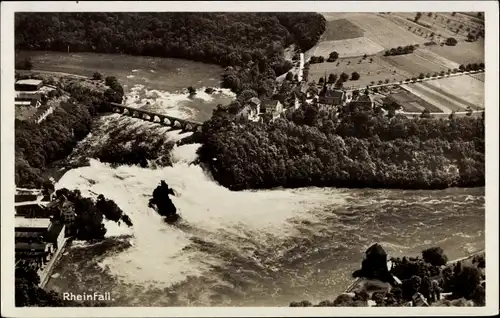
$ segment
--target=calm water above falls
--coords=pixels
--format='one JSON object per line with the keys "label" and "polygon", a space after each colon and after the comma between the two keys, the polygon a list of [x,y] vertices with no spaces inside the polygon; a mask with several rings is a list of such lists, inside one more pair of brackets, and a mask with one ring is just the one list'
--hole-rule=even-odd
{"label": "calm water above falls", "polygon": [[[92,160],[90,166],[71,170],[64,175],[56,187],[79,188],[84,195],[95,196],[100,193],[114,200],[131,218],[134,224],[133,229],[107,222],[107,239],[102,243],[91,245],[77,241],[63,257],[47,287],[62,292],[111,292],[116,306],[220,306],[267,305],[286,306],[292,301],[306,299],[313,301],[333,298],[351,283],[350,273],[359,267],[365,249],[374,242],[380,242],[391,256],[418,255],[422,249],[437,245],[443,247],[450,258],[455,258],[484,247],[484,188],[419,191],[353,189],[323,189],[317,188],[232,192],[218,185],[197,166],[188,164],[195,158],[198,145],[187,145],[173,149],[174,166],[154,170],[125,166],[115,168]],[[178,139],[184,136],[155,124],[113,114],[100,119],[92,133],[75,150],[74,157],[89,156],[97,148],[108,141],[110,127],[127,127],[144,129],[166,140]],[[172,199],[183,219],[177,226],[165,225],[156,213],[146,206],[153,190],[163,178],[178,194]],[[175,108],[187,119],[197,116]],[[165,105],[154,104],[157,111],[165,111]],[[128,90],[129,101],[134,95],[134,90]],[[162,98],[151,96],[153,102]]]}

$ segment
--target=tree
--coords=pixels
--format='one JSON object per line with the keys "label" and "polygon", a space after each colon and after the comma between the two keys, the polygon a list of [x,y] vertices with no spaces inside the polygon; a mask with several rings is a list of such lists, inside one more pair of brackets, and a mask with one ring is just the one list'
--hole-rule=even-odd
{"label": "tree", "polygon": [[422,14],[421,12],[417,12],[417,13],[414,19],[414,22],[419,22],[417,21],[421,18]]}
{"label": "tree", "polygon": [[286,75],[285,79],[288,81],[292,81],[293,79],[293,74],[290,70]]}
{"label": "tree", "polygon": [[367,54],[364,54],[363,56],[363,60],[367,58]]}
{"label": "tree", "polygon": [[420,116],[420,118],[427,119],[427,118],[431,118],[431,115],[429,109],[425,108],[422,112]]}
{"label": "tree", "polygon": [[455,16],[456,14],[456,12],[452,12],[452,14],[450,15]]}
{"label": "tree", "polygon": [[435,266],[437,266],[446,265],[446,264],[448,260],[447,256],[445,255],[443,249],[439,247],[433,247],[422,251],[422,256],[425,262],[427,262]]}
{"label": "tree", "polygon": [[467,112],[466,115],[470,117],[471,115],[472,117],[473,112],[472,108],[469,106],[466,108]]}
{"label": "tree", "polygon": [[337,79],[337,75],[333,73],[331,73],[328,78],[328,83],[335,83]]}
{"label": "tree", "polygon": [[326,61],[330,62],[334,62],[338,59],[339,55],[336,51],[334,51],[330,53],[329,56],[328,60]]}
{"label": "tree", "polygon": [[461,64],[458,69],[459,69],[460,72],[464,72],[465,70],[465,66],[462,64]]}
{"label": "tree", "polygon": [[474,292],[479,285],[480,287],[481,275],[480,270],[475,267],[467,266],[463,266],[459,272],[455,275],[453,288],[453,292],[454,296],[459,297],[464,297],[467,299],[471,299]]}
{"label": "tree", "polygon": [[413,275],[410,279],[404,280],[402,285],[403,297],[404,299],[408,300],[412,299],[413,295],[419,291],[422,281],[422,280],[419,276]]}
{"label": "tree", "polygon": [[424,79],[425,76],[424,73],[420,73],[418,77],[420,79]]}
{"label": "tree", "polygon": [[359,80],[360,76],[361,75],[357,72],[353,72],[351,75],[351,80]]}
{"label": "tree", "polygon": [[347,81],[349,78],[348,74],[344,72],[343,71],[340,75],[339,79],[343,82]]}
{"label": "tree", "polygon": [[320,84],[324,83],[324,78],[322,77],[320,77],[318,81],[319,85]]}
{"label": "tree", "polygon": [[103,75],[102,74],[98,72],[94,72],[93,75],[93,79],[96,80],[101,80],[103,79]]}
{"label": "tree", "polygon": [[458,41],[454,38],[450,37],[449,39],[448,37],[445,43],[446,45],[450,46],[454,46],[456,45]]}
{"label": "tree", "polygon": [[432,17],[432,12],[430,12],[426,15],[429,17]]}

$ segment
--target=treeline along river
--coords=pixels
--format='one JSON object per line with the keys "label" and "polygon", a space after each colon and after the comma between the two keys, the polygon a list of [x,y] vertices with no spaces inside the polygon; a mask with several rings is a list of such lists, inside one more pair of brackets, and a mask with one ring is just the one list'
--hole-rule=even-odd
{"label": "treeline along river", "polygon": [[[193,165],[199,143],[173,147],[170,160],[173,166],[156,168],[143,168],[123,165],[115,167],[91,159],[89,166],[69,170],[57,183],[57,188],[79,189],[85,197],[101,194],[117,203],[135,224],[132,228],[108,223],[105,242],[93,244],[75,242],[56,267],[46,287],[61,292],[110,291],[116,306],[183,306],[187,305],[236,306],[287,305],[296,299],[308,299],[314,302],[336,295],[349,285],[352,271],[358,268],[365,249],[374,242],[381,243],[391,256],[418,255],[424,248],[440,245],[451,260],[484,247],[484,187],[438,190],[386,190],[315,188],[281,189],[233,192],[219,185],[199,165]],[[127,57],[122,64],[115,62],[116,76],[126,84],[127,103],[141,107],[146,99],[156,111],[204,121],[200,113],[210,113],[216,103],[165,103],[165,95],[173,100],[185,98],[186,94],[166,85],[160,94],[151,94],[158,86],[148,84],[150,76],[158,76],[158,69],[143,70],[129,64],[144,62],[143,57]],[[145,131],[159,140],[174,141],[189,135],[152,123],[114,114],[99,118],[92,131],[74,150],[72,158],[89,157],[130,130]],[[157,213],[148,207],[148,199],[161,180],[165,180],[176,194],[172,199],[182,219],[177,225],[167,225]],[[86,63],[101,63],[103,55],[79,54],[80,64],[68,56],[69,64],[80,65],[81,69],[92,69]],[[184,67],[191,68],[191,62],[179,62],[179,74],[186,74]],[[138,74],[148,74],[140,85],[134,81]],[[33,57],[35,66],[42,65],[41,58]],[[228,91],[219,94],[229,99],[234,98]],[[204,78],[206,73],[199,71],[198,78]],[[136,94],[140,87],[144,95]],[[200,94],[198,98],[213,98]]]}

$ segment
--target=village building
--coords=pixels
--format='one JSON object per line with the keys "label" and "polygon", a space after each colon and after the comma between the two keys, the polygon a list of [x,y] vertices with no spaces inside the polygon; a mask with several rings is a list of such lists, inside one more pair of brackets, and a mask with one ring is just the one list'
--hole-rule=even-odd
{"label": "village building", "polygon": [[37,108],[41,106],[41,104],[40,99],[33,96],[29,96],[31,97],[16,97],[15,100],[15,106],[18,107],[30,107]]}
{"label": "village building", "polygon": [[16,189],[15,198],[15,203],[37,201],[41,200],[43,197],[42,191],[37,189]]}
{"label": "village building", "polygon": [[358,96],[349,103],[349,107],[352,109],[366,110],[373,109],[373,108],[375,104],[373,99],[367,92],[364,94],[362,94]]}
{"label": "village building", "polygon": [[265,116],[266,120],[273,121],[280,117],[280,116],[283,111],[283,105],[280,101],[268,99],[263,102],[262,101],[261,110],[262,112]]}
{"label": "village building", "polygon": [[64,224],[54,222],[49,218],[30,218],[19,216],[15,216],[15,251],[16,261],[24,260],[34,264],[38,270],[49,261],[55,250],[63,246],[65,237],[65,228]]}
{"label": "village building", "polygon": [[335,88],[329,87],[327,86],[326,82],[325,82],[318,96],[318,102],[320,105],[331,106],[341,106],[347,100],[345,91],[339,88]]}
{"label": "village building", "polygon": [[43,81],[38,79],[21,79],[23,80],[18,80],[15,84],[15,90],[18,91],[30,92],[39,91],[43,84]]}
{"label": "village building", "polygon": [[54,215],[53,211],[52,211],[39,203],[36,203],[32,204],[20,204],[15,206],[15,214],[16,216],[20,216],[28,218],[49,218]]}

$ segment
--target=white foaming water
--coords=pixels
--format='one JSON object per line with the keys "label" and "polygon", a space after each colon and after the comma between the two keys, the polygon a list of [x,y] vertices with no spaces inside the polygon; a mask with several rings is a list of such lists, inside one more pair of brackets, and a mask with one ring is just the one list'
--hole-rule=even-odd
{"label": "white foaming water", "polygon": [[[107,237],[131,234],[131,247],[122,252],[107,257],[100,265],[109,269],[111,274],[121,277],[127,281],[142,284],[152,283],[165,286],[183,281],[189,276],[200,276],[214,264],[219,264],[222,260],[213,255],[192,249],[186,249],[191,243],[191,238],[205,239],[212,243],[221,244],[229,247],[233,244],[235,250],[242,249],[235,240],[240,238],[254,242],[254,246],[265,246],[270,237],[280,240],[296,233],[291,220],[314,219],[314,214],[309,212],[333,202],[343,202],[344,199],[332,197],[334,190],[306,189],[293,191],[289,190],[255,191],[232,192],[212,181],[198,165],[189,165],[196,157],[196,151],[199,145],[185,145],[172,149],[173,166],[159,169],[148,169],[135,166],[122,166],[115,168],[95,160],[90,160],[90,166],[71,170],[64,175],[57,184],[55,188],[79,189],[83,196],[95,197],[99,193],[116,202],[125,213],[129,215],[134,225],[130,228],[111,222],[106,222]],[[159,184],[160,180],[165,180],[174,190],[176,194],[172,199],[187,228],[167,225],[155,211],[148,208],[148,201],[155,187]],[[177,132],[166,132],[169,138],[176,138]]]}
{"label": "white foaming water", "polygon": [[216,88],[213,94],[209,94],[205,92],[206,87],[202,87],[196,90],[196,94],[190,97],[186,90],[174,92],[156,90],[150,90],[141,84],[136,84],[131,88],[129,93],[126,96],[125,105],[132,107],[143,107],[147,106],[149,109],[160,113],[164,113],[175,117],[188,119],[196,116],[197,110],[192,107],[189,103],[196,101],[204,103],[208,103],[213,101],[215,96],[220,94],[226,96],[234,98],[235,94],[228,89]]}

